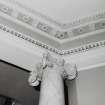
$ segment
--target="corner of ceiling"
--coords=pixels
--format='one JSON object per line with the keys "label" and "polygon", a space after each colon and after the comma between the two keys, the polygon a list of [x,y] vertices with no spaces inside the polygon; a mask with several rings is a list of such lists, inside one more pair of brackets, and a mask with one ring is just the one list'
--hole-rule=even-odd
{"label": "corner of ceiling", "polygon": [[[43,46],[44,48],[61,55],[65,55],[72,54],[78,52],[82,52],[79,50],[83,47],[80,46],[84,46],[84,44],[86,48],[89,45],[87,44],[96,43],[105,40],[105,13],[104,11],[99,13],[92,16],[81,19],[79,19],[70,23],[65,24],[65,23],[63,24],[52,19],[42,14],[28,8],[18,3],[13,0],[8,0],[9,1],[13,1],[7,3],[7,0],[2,0],[0,2],[0,23],[4,25],[5,26],[7,26],[14,30],[30,37],[34,40],[37,40],[39,43],[40,41],[39,46]],[[9,23],[13,22],[12,23],[12,24]],[[100,33],[100,37],[99,35]],[[78,48],[79,47],[81,48]]]}
{"label": "corner of ceiling", "polygon": [[[62,43],[75,38],[76,36],[76,39],[79,35],[80,37],[85,34],[91,34],[89,33],[97,31],[97,27],[99,27],[98,30],[100,27],[100,30],[104,28],[105,14],[105,10],[102,11],[97,13],[92,16],[85,17],[81,19],[78,19],[72,22],[68,23],[62,23],[58,22],[53,19],[52,19],[47,16],[43,15],[43,14],[33,10],[13,0],[1,0],[1,4],[2,3],[0,6],[1,8],[0,10],[1,12],[6,14],[10,16],[16,20],[21,21],[21,22],[26,24],[27,27],[30,27],[46,36],[58,41],[58,43],[62,44]],[[8,1],[10,2],[7,2]]]}

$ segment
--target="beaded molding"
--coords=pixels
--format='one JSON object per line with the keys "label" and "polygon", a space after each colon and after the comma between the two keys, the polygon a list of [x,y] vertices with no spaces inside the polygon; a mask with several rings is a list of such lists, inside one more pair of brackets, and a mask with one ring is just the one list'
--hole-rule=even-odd
{"label": "beaded molding", "polygon": [[29,42],[30,43],[31,43],[37,46],[45,49],[55,53],[57,54],[61,54],[60,53],[57,49],[47,45],[39,41],[37,41],[30,37],[26,35],[24,35],[21,33],[9,28],[6,26],[0,24],[0,30],[1,30],[15,36]]}
{"label": "beaded molding", "polygon": [[62,55],[69,55],[76,54],[88,51],[94,49],[101,47],[105,47],[105,40],[102,41],[96,42],[95,42],[81,46],[77,48],[75,48],[68,50],[62,51]]}
{"label": "beaded molding", "polygon": [[0,30],[1,30],[15,36],[29,42],[30,43],[31,43],[41,48],[43,48],[56,54],[64,56],[65,55],[70,55],[84,52],[89,51],[89,50],[101,47],[105,47],[105,40],[101,41],[88,44],[81,46],[77,48],[75,48],[68,50],[59,50],[55,48],[45,44],[39,41],[34,40],[33,38],[29,37],[26,35],[24,35],[21,33],[9,28],[6,26],[0,24]]}
{"label": "beaded molding", "polygon": [[77,28],[73,28],[68,30],[69,31],[63,31],[57,30],[53,27],[48,25],[48,24],[42,22],[29,16],[25,14],[15,10],[5,5],[0,3],[0,12],[1,12],[7,15],[12,17],[13,18],[17,19],[17,20],[22,22],[25,23],[33,28],[34,28],[45,33],[46,34],[47,34],[53,37],[61,40],[66,39],[73,37],[75,37],[79,35],[84,35],[84,34],[99,30],[104,29],[105,27],[105,13],[104,12],[96,15],[92,17],[93,16],[85,18],[74,22],[69,24],[65,24],[62,26],[66,27],[77,26],[86,22],[87,22],[100,19],[104,19],[104,20],[102,20],[98,22],[92,23],[87,25],[81,26]]}

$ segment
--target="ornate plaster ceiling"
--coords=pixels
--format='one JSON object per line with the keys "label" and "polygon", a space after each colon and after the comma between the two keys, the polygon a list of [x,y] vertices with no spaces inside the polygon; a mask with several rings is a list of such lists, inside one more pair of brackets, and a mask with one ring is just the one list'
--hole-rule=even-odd
{"label": "ornate plaster ceiling", "polygon": [[43,0],[45,1],[39,0],[1,0],[0,3],[0,23],[13,29],[32,38],[41,42],[45,44],[46,45],[51,46],[59,50],[67,50],[79,47],[80,46],[92,43],[97,43],[105,39],[105,1],[103,0],[78,0],[78,2],[75,0],[61,0],[63,1],[57,0]]}
{"label": "ornate plaster ceiling", "polygon": [[75,0],[47,0],[41,1],[43,0],[5,0],[11,2],[12,2],[12,3],[20,5],[22,7],[35,11],[37,11],[38,14],[43,15],[43,17],[50,18],[49,20],[55,21],[54,20],[58,23],[61,24],[67,24],[71,22],[75,21],[82,18],[94,15],[99,12],[102,12],[105,8],[105,1],[103,0],[78,0],[78,2]]}
{"label": "ornate plaster ceiling", "polygon": [[[28,70],[34,70],[35,68],[35,64],[42,58],[42,54],[46,52],[46,50],[51,52],[50,53],[57,57],[62,57],[68,62],[72,62],[76,63],[80,71],[81,70],[88,69],[92,67],[100,66],[105,65],[105,53],[104,55],[105,49],[105,1],[103,0],[77,0],[79,1],[73,0],[38,0],[0,0],[0,55],[0,59],[11,63],[19,66]],[[93,49],[95,50],[90,50]]]}

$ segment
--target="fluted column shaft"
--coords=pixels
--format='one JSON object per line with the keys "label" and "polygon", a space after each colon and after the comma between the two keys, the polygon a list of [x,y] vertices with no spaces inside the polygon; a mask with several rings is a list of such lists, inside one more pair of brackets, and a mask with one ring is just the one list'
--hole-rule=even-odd
{"label": "fluted column shaft", "polygon": [[41,89],[40,96],[39,105],[65,105],[64,96],[64,90],[63,79],[61,74],[59,70],[58,71],[56,67],[56,69],[54,68],[46,68],[43,73],[43,75],[41,85]]}

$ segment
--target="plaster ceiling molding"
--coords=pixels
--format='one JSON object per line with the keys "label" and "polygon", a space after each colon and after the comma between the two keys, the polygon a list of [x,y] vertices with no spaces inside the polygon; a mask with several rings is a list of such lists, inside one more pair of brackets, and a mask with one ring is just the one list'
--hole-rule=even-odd
{"label": "plaster ceiling molding", "polygon": [[[76,36],[81,36],[82,35],[86,36],[87,33],[88,35],[92,32],[96,32],[95,31],[97,32],[97,30],[101,30],[105,29],[105,19],[102,19],[102,20],[95,22],[94,22],[90,24],[83,25],[79,27],[75,28],[73,28],[69,31],[68,32],[69,35],[68,36],[69,38],[66,37],[63,41],[65,41],[69,40],[70,41],[72,39],[78,37]],[[67,39],[66,40],[66,38],[67,38]]]}
{"label": "plaster ceiling molding", "polygon": [[77,54],[89,51],[89,50],[93,50],[97,48],[104,47],[105,47],[105,40],[97,42],[87,44],[79,47],[68,50],[66,50],[62,51],[62,55],[70,55]]}
{"label": "plaster ceiling molding", "polygon": [[[49,26],[48,25],[41,22],[37,22],[36,26],[35,24],[34,19],[29,16],[15,10],[15,12],[13,9],[2,4],[0,4],[0,11],[17,19],[27,24],[32,26],[32,27],[40,30],[44,32],[49,35],[54,36],[56,38],[61,39],[59,40],[66,39],[72,39],[70,38],[75,37],[79,35],[84,35],[82,34],[93,32],[91,31],[95,31],[98,29],[95,30],[95,27],[93,30],[93,27],[95,23],[79,27],[80,28],[75,28],[69,31],[73,33],[72,34],[67,31],[63,32],[62,30],[62,32],[58,31],[55,29]],[[17,13],[17,17],[15,14],[14,16],[14,11],[16,15],[16,11]],[[105,27],[100,27],[100,29],[102,29]],[[102,24],[102,23],[103,22],[99,23]]]}
{"label": "plaster ceiling molding", "polygon": [[93,1],[89,0],[88,1],[86,0],[79,0],[77,4],[75,0],[67,1],[69,0],[62,0],[62,2],[59,0],[55,0],[51,1],[47,0],[42,1],[40,0],[39,1],[31,0],[31,3],[30,0],[25,1],[23,0],[2,0],[10,3],[12,3],[14,5],[18,5],[19,8],[24,8],[28,13],[28,11],[33,13],[35,15],[39,17],[39,18],[43,18],[43,20],[46,20],[53,24],[58,25],[66,29],[68,28],[72,28],[74,26],[81,25],[79,24],[89,23],[89,22],[101,19],[105,17],[105,1],[103,0],[99,1],[101,0],[91,0]]}
{"label": "plaster ceiling molding", "polygon": [[83,24],[85,24],[95,22],[101,19],[104,19],[105,17],[105,10],[103,10],[97,13],[83,18],[75,20],[75,21],[68,23],[63,24],[62,27],[62,28],[67,29],[68,29],[79,26]]}
{"label": "plaster ceiling molding", "polygon": [[65,51],[59,50],[43,43],[35,40],[30,37],[29,37],[18,32],[14,30],[7,27],[8,26],[0,25],[0,30],[4,31],[5,32],[10,33],[12,35],[22,39],[23,40],[28,41],[28,42],[33,44],[37,46],[52,52],[56,54],[64,56],[65,55],[69,55],[76,54],[80,53],[85,52],[92,49],[101,47],[105,47],[105,40],[93,43],[92,43],[78,47],[79,48],[75,48],[68,50],[63,50]]}
{"label": "plaster ceiling molding", "polygon": [[5,6],[1,4],[0,5],[0,11],[6,14],[11,15],[13,11],[12,9]]}
{"label": "plaster ceiling molding", "polygon": [[[69,36],[71,40],[71,38],[68,32],[66,31],[67,32],[62,32],[58,31],[54,32],[55,31],[54,29],[46,24],[39,22],[36,24],[36,27],[35,25],[33,21],[34,21],[34,19],[30,17],[29,16],[24,14],[17,11],[17,17],[13,17],[19,20],[28,24],[29,25],[33,26],[33,27],[38,29],[48,34],[56,37],[57,38],[62,40],[63,39],[69,39]],[[88,33],[92,31],[96,31],[91,29],[93,29],[91,26],[93,25],[85,25],[87,26],[82,26],[78,28],[70,30],[72,31],[72,37],[74,37],[78,35],[82,35],[86,33]],[[10,15],[11,16],[15,16],[13,15],[14,11],[13,13],[14,10],[2,4],[0,6],[1,7],[0,10],[6,14]],[[103,27],[99,28],[101,29],[102,28],[103,30]],[[56,34],[54,36],[53,32],[54,33]]]}
{"label": "plaster ceiling molding", "polygon": [[57,31],[57,34],[56,32],[55,37],[61,40],[66,39],[68,39],[70,36],[68,32],[66,30],[65,32],[61,31],[63,32]]}
{"label": "plaster ceiling molding", "polygon": [[[105,2],[103,0],[101,1],[97,0],[96,2],[95,0],[86,2],[87,2],[87,6],[91,7],[90,8],[89,10],[92,10],[92,13],[90,12],[85,8],[88,15],[85,14],[85,11],[81,11],[83,10],[79,11],[81,12],[81,17],[77,16],[75,19],[71,20],[71,17],[69,21],[74,21],[72,22],[64,23],[58,21],[54,21],[57,19],[53,19],[49,17],[51,16],[48,14],[53,11],[51,11],[50,10],[51,9],[47,4],[45,5],[44,3],[44,6],[41,4],[38,7],[36,4],[39,3],[39,1],[37,2],[32,0],[33,3],[35,3],[35,5],[34,8],[32,3],[30,6],[30,1],[27,0],[26,2],[18,0],[2,0],[8,2],[14,5],[19,6],[17,7],[23,10],[23,8],[28,12],[26,13],[30,12],[36,16],[43,19],[40,22],[40,19],[38,20],[33,19],[32,17],[25,14],[23,13],[19,13],[17,17],[14,17],[21,21],[26,23],[39,30],[42,31],[48,35],[58,39],[62,41],[61,42],[64,40],[72,39],[72,37],[77,37],[75,36],[86,34],[84,33],[89,33],[97,30],[91,30],[91,25],[85,25],[83,24],[95,22],[101,19],[103,19],[105,18],[105,14],[104,10],[105,10],[104,6]],[[49,8],[49,10],[47,10],[45,11],[41,10],[40,12],[35,11],[39,9],[40,10],[42,8]],[[62,11],[62,15],[65,10],[69,9],[68,10],[72,11],[67,7],[63,7],[65,9]],[[80,5],[79,3],[77,7],[80,9],[79,6],[83,5],[81,4],[82,2],[85,3],[81,0],[80,0]],[[60,19],[58,15],[55,10],[54,12],[56,12],[51,14],[53,14]],[[68,7],[67,3],[69,1],[62,1],[64,4],[64,6],[67,5]],[[63,9],[59,8],[60,4],[57,9],[57,11],[61,12],[61,10]],[[69,2],[73,4],[71,5],[75,5],[75,1],[71,1]],[[45,13],[47,11],[48,13],[47,15],[43,15],[44,11]],[[75,15],[72,13],[72,14],[66,15],[70,17],[70,16]],[[88,3],[90,3],[94,6],[93,7],[89,6],[90,4]],[[64,20],[63,21],[67,18],[68,20],[68,17],[64,18],[65,16],[63,15]],[[47,1],[46,3],[48,2],[49,5],[51,5],[50,2]],[[59,2],[59,0],[57,1],[53,3]],[[58,24],[59,28],[58,30],[57,26]],[[74,28],[78,26],[80,27],[78,28]],[[71,8],[72,9],[75,11],[74,8]],[[50,26],[53,25],[54,27]],[[35,22],[32,21],[36,20],[35,21]],[[73,31],[72,32],[72,33],[69,32]],[[51,24],[46,24],[49,23]],[[80,26],[83,25],[85,26]],[[75,29],[70,29],[73,28]],[[40,4],[41,2],[40,0]],[[29,2],[29,6],[28,4]],[[54,6],[56,7],[56,5]],[[102,8],[101,6],[102,4]],[[55,23],[55,27],[54,25]],[[83,15],[82,13],[83,12]],[[35,23],[37,24],[34,24]]]}
{"label": "plaster ceiling molding", "polygon": [[[20,8],[26,10],[27,12],[31,12],[32,14],[40,19],[42,19],[44,22],[44,20],[49,23],[55,26],[59,27],[63,24],[53,19],[49,16],[45,15],[42,13],[34,9],[33,9],[29,6],[25,5],[25,2],[23,3],[20,2],[15,0],[2,0],[4,4],[5,3],[9,3],[13,5],[18,6],[18,8]],[[30,1],[29,0],[29,2],[30,2]],[[37,1],[36,0],[36,2],[37,2]],[[40,4],[41,4],[41,3],[40,2]]]}
{"label": "plaster ceiling molding", "polygon": [[[0,31],[2,37],[0,37],[0,58],[5,61],[18,66],[25,69],[29,71],[31,71],[35,69],[35,64],[36,64],[42,60],[42,54],[46,52],[46,51],[41,49],[38,46],[38,48],[33,46],[34,44],[33,45],[28,43],[26,43],[26,41],[22,39],[21,41],[20,37],[18,41],[18,37],[15,36],[2,30],[3,31]],[[68,56],[63,56],[63,58],[68,62],[74,63],[73,62],[77,64],[79,72],[81,70],[87,70],[87,68],[90,68],[97,65],[97,66],[102,64],[103,65],[102,63],[104,63],[105,66],[105,60],[105,56],[104,51],[105,53],[105,47],[101,47],[98,49],[99,48],[89,51],[91,50],[86,51],[85,53],[75,54],[74,53],[71,57],[68,53]],[[57,56],[59,55],[50,52],[52,56],[56,57],[54,58],[59,58],[59,57],[61,58],[62,56]],[[40,50],[39,52],[39,48]],[[82,56],[82,60],[81,58]],[[22,45],[24,46],[21,46]],[[89,56],[86,56],[87,55]]]}
{"label": "plaster ceiling molding", "polygon": [[96,30],[105,29],[105,20],[95,23],[95,28]]}
{"label": "plaster ceiling molding", "polygon": [[28,41],[28,42],[33,44],[39,47],[47,50],[52,52],[56,54],[60,54],[61,55],[60,51],[55,48],[45,44],[39,41],[37,41],[30,37],[22,34],[23,33],[20,33],[14,30],[9,28],[6,26],[0,24],[0,30],[4,31],[5,32],[10,33],[10,34],[19,38],[23,40]]}
{"label": "plaster ceiling molding", "polygon": [[48,35],[50,35],[50,36],[58,39],[60,39],[56,37],[56,33],[57,34],[59,30],[55,29],[54,27],[50,26],[47,24],[41,21],[31,17],[32,16],[30,16],[26,14],[16,10],[17,9],[14,9],[4,4],[0,3],[0,11],[5,14],[10,16],[15,19],[17,19],[17,20],[22,22],[25,23],[30,26],[34,29],[40,30],[38,31],[40,32],[41,31]]}
{"label": "plaster ceiling molding", "polygon": [[29,16],[15,10],[14,9],[7,6],[3,4],[0,4],[0,11],[8,15],[13,17],[14,18],[27,24],[28,25],[32,26],[32,27],[44,32],[49,35],[61,40],[64,39],[68,38],[69,37],[68,32],[60,32],[60,31],[53,28],[42,22],[37,22],[36,26],[34,23],[35,23],[33,18]]}
{"label": "plaster ceiling molding", "polygon": [[[46,20],[53,24],[58,25],[60,28],[65,29],[71,28],[75,26],[81,25],[82,24],[87,23],[98,20],[104,18],[105,18],[105,11],[104,4],[105,4],[104,0],[96,0],[98,1],[94,0],[90,1],[91,0],[87,1],[79,0],[79,2],[76,8],[76,4],[75,1],[71,0],[72,1],[62,1],[62,2],[58,0],[58,1],[54,1],[55,5],[52,1],[52,4],[50,2],[46,0],[46,1],[41,4],[42,2],[39,0],[40,6],[36,6],[35,4],[37,4],[37,1],[31,1],[33,2],[35,6],[33,8],[33,5],[28,2],[28,0],[27,1],[27,3],[17,0],[6,0],[4,1],[8,1],[15,4],[16,5],[20,6],[21,8],[25,8],[26,10],[31,12],[40,17],[44,19],[42,20]],[[67,10],[71,11],[73,9],[75,14],[76,11],[78,7],[78,12],[77,14],[82,16],[81,17],[77,16],[75,19],[76,13],[75,16],[72,12],[68,14],[65,13],[69,12]],[[52,11],[55,12],[55,14],[53,13],[52,13],[51,9],[49,9],[53,6],[52,5],[54,5],[55,6],[56,10],[57,11]],[[49,13],[50,11],[52,14],[53,15],[55,15],[55,18],[51,18],[50,14]],[[46,6],[47,11],[46,9],[46,11],[40,10],[42,7],[44,9],[45,7],[43,6]],[[59,2],[62,4],[61,5],[57,5],[58,9],[57,7],[56,9],[56,4]],[[48,11],[48,13],[48,14],[44,15],[44,11],[45,12]],[[85,8],[83,5],[87,5],[85,6],[88,7],[88,6],[91,8]],[[59,22],[60,18],[62,18],[62,22]],[[70,7],[67,6],[71,4],[71,9]],[[49,6],[47,4],[43,4],[48,2]],[[63,8],[63,9],[59,7],[61,6],[62,5]],[[57,18],[58,16],[59,20],[54,19]],[[35,10],[39,10],[41,11],[39,12]],[[62,14],[60,14],[60,13],[62,9]],[[66,17],[68,22],[64,22],[66,21]],[[80,9],[79,5],[80,6],[82,5],[82,6]],[[74,4],[74,8],[72,8],[72,7]],[[26,4],[29,3],[30,5]],[[89,9],[90,11],[86,10]],[[82,13],[79,14],[79,12],[80,12]],[[90,12],[91,10],[92,12],[92,13]],[[64,16],[68,15],[67,16],[67,17]],[[74,17],[71,16],[74,15]],[[84,4],[81,3],[83,2]],[[56,12],[58,13],[57,15]],[[91,2],[91,6],[90,4]],[[93,8],[92,6],[93,4]],[[75,11],[74,9],[75,7]],[[87,15],[86,13],[87,11]],[[50,6],[51,4],[51,7]],[[82,10],[83,9],[85,10]]]}
{"label": "plaster ceiling molding", "polygon": [[[41,58],[41,54],[45,52],[49,52],[55,56],[59,57],[63,57],[65,59],[69,62],[73,62],[73,61],[78,65],[79,69],[80,70],[84,70],[84,68],[90,67],[104,62],[105,61],[104,56],[105,58],[104,50],[105,52],[105,0],[78,0],[78,4],[76,0],[51,0],[53,1],[47,0],[0,0],[0,33],[3,35],[0,38],[0,43],[5,46],[0,46],[1,52],[3,55],[3,57],[0,53],[0,57],[6,58],[3,60],[10,62],[26,69],[33,70],[34,70],[35,59]],[[12,50],[8,53],[8,47]],[[17,47],[19,51],[15,51]],[[12,51],[14,51],[14,54],[12,55]],[[14,37],[14,40],[9,40],[9,39],[13,39]],[[24,56],[24,59],[22,59],[22,56]],[[88,62],[85,61],[88,60]],[[2,21],[7,21],[5,22]],[[25,48],[23,47],[26,46]],[[8,38],[7,37],[8,34]]]}
{"label": "plaster ceiling molding", "polygon": [[[88,11],[88,8],[84,9],[84,11],[81,10],[81,9],[78,9],[79,10],[78,12],[81,12],[78,16],[75,13],[68,14],[64,12],[69,12],[70,10],[70,7],[68,7],[68,5],[71,5],[71,4],[66,4],[71,2],[72,3],[72,5],[75,5],[75,2],[71,0],[71,1],[67,1],[67,0],[63,1],[62,2],[58,0],[58,1],[53,1],[53,3],[52,4],[46,0],[44,2],[39,0],[39,1],[31,0],[31,2],[28,0],[25,1],[23,0],[22,2],[21,0],[2,0],[0,1],[0,14],[1,14],[1,16],[4,14],[4,18],[13,20],[16,24],[19,24],[21,26],[23,25],[24,28],[27,26],[27,29],[31,30],[31,29],[34,30],[34,36],[37,36],[37,34],[41,34],[42,35],[42,39],[40,38],[40,40],[35,37],[31,37],[32,39],[28,39],[28,38],[22,36],[22,37],[17,35],[18,37],[26,40],[27,39],[28,41],[31,40],[33,42],[32,40],[35,40],[35,44],[36,42],[39,43],[37,45],[55,53],[62,55],[74,54],[79,52],[81,52],[81,48],[77,48],[84,45],[87,45],[92,43],[100,42],[100,41],[105,39],[104,37],[105,35],[100,35],[101,34],[101,31],[105,31],[105,13],[104,10],[104,1],[103,0],[101,1],[103,4],[102,4],[102,9],[100,5],[101,5],[101,4],[99,0],[96,1],[95,0],[92,1],[86,1],[88,3],[87,6],[89,6],[89,3],[91,3],[92,2],[93,7],[90,6],[89,11]],[[44,41],[42,41],[44,37],[46,41],[45,42],[49,39],[50,40],[49,43],[44,43]],[[23,35],[22,32],[19,31],[15,28],[15,31],[16,33],[21,33],[21,35]],[[58,7],[56,6],[55,3],[61,2],[61,5],[59,5]],[[55,18],[57,18],[63,21],[62,22],[55,21],[56,19]],[[73,15],[77,16],[76,18],[73,19],[73,18],[69,17]],[[55,5],[55,9],[53,8],[54,10],[51,10],[52,6]],[[78,7],[78,6],[81,6],[81,4],[78,4],[77,8],[83,8],[83,7]],[[36,5],[37,3],[39,4],[39,1],[40,1],[41,4],[43,2],[44,4]],[[44,2],[47,1],[49,5],[46,4],[46,6]],[[81,0],[79,1],[80,3],[85,2]],[[73,45],[73,43],[78,43],[76,45]],[[14,27],[12,27],[12,29],[9,30],[14,30]],[[104,11],[99,13],[97,11]],[[52,17],[54,15],[55,18],[49,18]],[[76,12],[72,6],[71,9],[73,9]],[[54,47],[53,43],[56,44]],[[66,23],[66,18],[68,22]],[[24,34],[28,36],[27,33]],[[61,7],[64,6],[63,9]],[[67,8],[65,7],[67,5]],[[39,12],[36,11],[39,10]],[[60,13],[60,14],[57,14],[57,13]],[[43,15],[43,14],[46,14],[46,15]],[[69,21],[72,21],[71,23]],[[59,45],[59,48],[58,48],[58,45]],[[85,50],[82,50],[82,51],[85,51]],[[35,5],[33,5],[35,3]],[[65,4],[63,5],[63,3]],[[55,11],[55,9],[57,10]],[[44,10],[46,10],[45,12]],[[92,10],[92,12],[90,10]],[[47,15],[46,13],[48,13]],[[11,21],[11,23],[13,22]],[[20,23],[22,23],[22,25]],[[91,47],[90,49],[92,49]],[[98,5],[99,2],[99,5]],[[82,12],[83,12],[83,15]],[[88,13],[88,14],[85,14]],[[83,4],[82,5],[83,6]],[[5,24],[4,25],[5,26]],[[103,33],[104,34],[104,32]],[[38,42],[37,41],[38,40]],[[51,41],[51,43],[50,42]],[[57,47],[56,46],[57,45]],[[65,47],[66,46],[66,48]]]}

